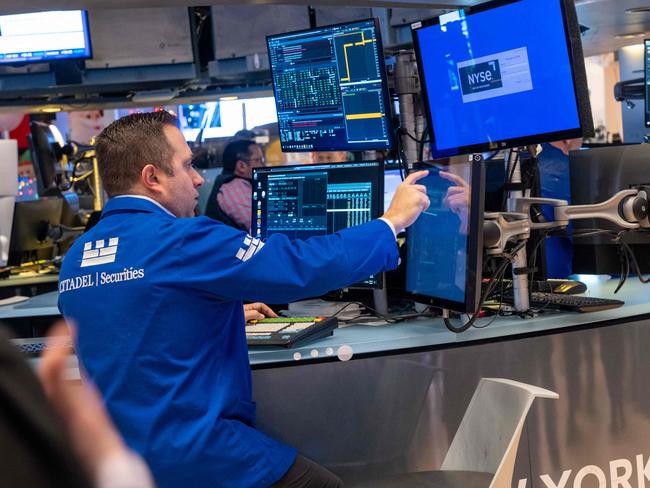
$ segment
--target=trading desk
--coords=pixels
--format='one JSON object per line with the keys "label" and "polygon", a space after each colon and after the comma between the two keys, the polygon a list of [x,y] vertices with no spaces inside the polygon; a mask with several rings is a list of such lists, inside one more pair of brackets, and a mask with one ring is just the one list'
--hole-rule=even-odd
{"label": "trading desk", "polygon": [[[565,486],[601,486],[630,467],[630,481],[645,476],[650,483],[650,388],[650,287],[630,280],[616,297],[627,301],[623,308],[586,314],[548,312],[530,319],[499,317],[487,327],[457,335],[448,331],[440,319],[413,320],[388,326],[355,325],[337,330],[333,336],[291,349],[259,348],[250,351],[259,428],[299,448],[304,454],[323,463],[350,482],[374,474],[386,474],[439,468],[480,377],[503,377],[534,384],[560,393],[560,400],[538,400],[532,408],[520,443],[513,487],[554,486],[542,483],[552,480],[558,487],[563,476],[568,476]],[[57,316],[56,293],[48,293],[17,305],[0,307],[0,320],[38,315],[52,319]],[[589,286],[592,296],[613,297],[614,281]],[[476,324],[480,328],[492,319],[484,318]]]}

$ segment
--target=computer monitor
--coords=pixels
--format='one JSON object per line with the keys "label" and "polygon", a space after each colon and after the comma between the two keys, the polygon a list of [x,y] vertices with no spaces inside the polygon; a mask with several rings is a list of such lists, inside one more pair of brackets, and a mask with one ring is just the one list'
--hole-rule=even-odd
{"label": "computer monitor", "polygon": [[[571,204],[592,204],[605,201],[617,192],[635,186],[650,186],[650,144],[638,144],[595,148],[573,151],[569,153],[570,166]],[[573,238],[573,272],[581,274],[603,274],[616,275],[621,273],[621,261],[619,255],[619,245],[611,242],[611,238],[602,234],[581,238]],[[650,231],[634,231],[628,233],[624,238],[631,248],[643,272],[650,273]],[[574,233],[588,229],[608,229],[619,232],[621,229],[601,219],[571,221]]]}
{"label": "computer monitor", "polygon": [[42,250],[48,258],[53,257],[47,253],[53,249],[54,243],[47,235],[48,224],[56,225],[60,224],[63,210],[63,198],[43,198],[39,200],[16,202],[10,244],[10,264],[18,265],[27,260],[31,260],[33,255]]}
{"label": "computer monitor", "polygon": [[357,151],[389,149],[393,146],[389,97],[379,25],[375,18],[307,30],[268,36],[267,41],[276,105],[281,146],[284,152],[327,151],[340,150]]}
{"label": "computer monitor", "polygon": [[36,200],[39,198],[37,184],[37,180],[30,176],[18,176],[18,192],[16,197],[16,201],[21,201]]}
{"label": "computer monitor", "polygon": [[398,186],[402,183],[402,172],[398,169],[387,169],[384,173],[384,211],[388,209],[393,198],[396,190]]}
{"label": "computer monitor", "polygon": [[428,165],[429,175],[417,182],[426,186],[431,205],[407,231],[406,291],[415,295],[417,300],[438,307],[472,314],[478,307],[481,289],[480,282],[482,269],[483,231],[484,168],[480,155],[455,157]]}
{"label": "computer monitor", "polygon": [[440,157],[481,152],[591,135],[593,129],[579,29],[573,0],[495,0],[412,24],[412,31],[430,135],[432,156]]}
{"label": "computer monitor", "polygon": [[55,126],[38,121],[31,121],[30,126],[29,144],[34,168],[36,176],[38,193],[42,196],[51,196],[60,194],[56,180],[58,163],[62,156],[62,151],[63,141]]}
{"label": "computer monitor", "polygon": [[0,64],[43,62],[66,59],[80,59],[92,57],[92,53],[88,25],[87,12],[83,10],[70,10],[66,11],[48,11],[0,16]]}
{"label": "computer monitor", "polygon": [[646,39],[643,44],[643,69],[645,81],[645,90],[643,90],[645,94],[645,126],[650,128],[650,39]]}
{"label": "computer monitor", "polygon": [[[342,229],[362,224],[379,217],[383,212],[383,164],[377,160],[367,162],[341,163],[254,168],[253,172],[252,221],[252,234],[263,239],[280,232],[292,239],[305,239],[309,237],[334,233]],[[381,281],[378,275],[354,286],[367,287],[381,287]]]}

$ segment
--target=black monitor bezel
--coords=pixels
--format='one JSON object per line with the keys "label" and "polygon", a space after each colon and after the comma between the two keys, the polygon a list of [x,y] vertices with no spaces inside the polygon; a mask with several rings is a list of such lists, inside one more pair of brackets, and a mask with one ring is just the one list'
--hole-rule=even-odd
{"label": "black monitor bezel", "polygon": [[[28,58],[9,61],[1,61],[0,66],[22,66],[27,64],[48,63],[57,63],[69,61],[73,61],[91,59],[93,56],[93,52],[89,18],[87,9],[73,9],[81,12],[84,25],[85,38],[87,42],[87,48],[88,54],[86,54],[75,56],[70,56],[41,59],[32,59]],[[32,12],[24,12],[27,13],[43,13],[56,11],[58,10],[48,10],[50,11]],[[6,15],[15,15],[13,14],[3,14]]]}
{"label": "black monitor bezel", "polygon": [[648,62],[648,58],[650,57],[650,39],[645,39],[643,44],[644,48],[644,90],[645,112],[645,127],[648,128],[650,127],[650,76],[649,72],[650,66]]}
{"label": "black monitor bezel", "polygon": [[[350,165],[355,165],[365,163],[378,163],[378,171],[380,175],[378,179],[378,185],[375,206],[378,210],[378,215],[370,220],[375,220],[383,215],[383,211],[384,183],[384,177],[385,169],[383,160],[365,160],[361,161],[347,161],[326,163],[303,164],[276,166],[269,166],[253,168],[252,180],[256,182],[255,175],[260,172],[272,173],[272,172],[289,170],[298,168],[309,172],[309,168],[314,169],[325,166]],[[362,283],[354,283],[344,288],[357,289],[384,289],[384,277],[383,273],[378,273],[374,275],[376,281],[376,285],[365,285]],[[256,218],[254,211],[251,216],[251,236],[253,232],[255,228]],[[256,208],[253,195],[254,190],[251,195],[252,209]]]}
{"label": "black monitor bezel", "polygon": [[[440,16],[416,22],[411,25],[411,30],[423,99],[431,147],[430,151],[433,158],[440,158],[466,154],[479,153],[516,147],[531,145],[559,140],[583,137],[586,131],[582,125],[584,114],[590,110],[581,103],[582,98],[579,93],[577,80],[575,52],[570,33],[571,27],[567,11],[572,0],[557,0],[560,4],[562,15],[567,50],[569,59],[576,104],[576,111],[578,115],[579,127],[571,129],[483,143],[444,149],[436,149],[435,144],[436,139],[433,122],[429,107],[429,100],[424,72],[422,68],[422,52],[417,31],[440,23]],[[466,7],[459,9],[465,12],[466,16],[501,7],[521,1],[522,0],[492,0],[473,7]]]}
{"label": "black monitor bezel", "polygon": [[347,147],[332,146],[327,148],[303,150],[297,149],[287,149],[280,137],[281,151],[287,153],[296,153],[320,151],[342,151],[355,152],[373,150],[383,150],[387,151],[392,150],[395,146],[395,140],[392,119],[392,110],[390,99],[389,87],[386,72],[385,59],[383,53],[383,43],[379,21],[376,17],[372,17],[353,21],[342,22],[314,28],[304,29],[284,33],[269,35],[266,36],[267,53],[269,61],[269,69],[271,72],[274,99],[277,101],[277,89],[273,72],[272,64],[269,45],[270,40],[281,37],[304,34],[347,25],[372,21],[374,25],[376,33],[376,42],[379,55],[380,71],[383,96],[386,113],[386,118],[388,138],[388,142],[387,146],[367,147],[361,149],[357,149],[348,145]]}
{"label": "black monitor bezel", "polygon": [[[477,310],[480,301],[483,258],[483,232],[484,210],[485,180],[485,167],[482,156],[477,154],[467,156],[472,166],[472,174],[470,204],[470,218],[467,241],[468,245],[465,296],[463,302],[449,300],[443,298],[409,292],[405,282],[405,289],[414,300],[418,302],[428,304],[437,308],[450,310],[455,312],[472,314]],[[416,164],[414,170],[428,169],[433,164],[445,164],[444,159],[432,161],[428,164],[424,163]],[[412,236],[409,228],[407,232],[407,245]],[[408,250],[405,266],[409,267]]]}

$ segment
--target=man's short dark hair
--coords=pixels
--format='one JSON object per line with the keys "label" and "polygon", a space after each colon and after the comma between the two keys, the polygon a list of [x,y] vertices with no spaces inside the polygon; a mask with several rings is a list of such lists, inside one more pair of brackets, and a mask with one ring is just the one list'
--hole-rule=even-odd
{"label": "man's short dark hair", "polygon": [[227,144],[224,150],[222,159],[224,171],[226,173],[234,173],[237,161],[251,157],[250,147],[256,144],[255,141],[247,140],[236,140]]}
{"label": "man's short dark hair", "polygon": [[176,126],[176,117],[170,113],[165,111],[140,113],[128,115],[115,121],[105,128],[96,138],[96,151],[100,174],[104,188],[109,196],[113,196],[128,193],[140,178],[142,169],[146,164],[151,164],[173,176],[172,160],[173,151],[163,130],[165,125]]}

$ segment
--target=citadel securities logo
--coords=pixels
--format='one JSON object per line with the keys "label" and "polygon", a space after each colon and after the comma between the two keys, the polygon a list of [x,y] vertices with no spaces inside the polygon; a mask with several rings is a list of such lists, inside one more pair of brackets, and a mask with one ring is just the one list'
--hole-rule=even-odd
{"label": "citadel securities logo", "polygon": [[264,242],[257,238],[253,238],[253,237],[249,235],[244,238],[242,247],[238,250],[235,257],[243,262],[245,262],[261,250],[264,245]]}
{"label": "citadel securities logo", "polygon": [[516,487],[521,488],[537,487],[544,488],[643,488],[650,487],[650,457],[644,458],[643,453],[635,456],[634,461],[623,458],[610,461],[608,466],[604,468],[594,465],[587,465],[576,471],[572,470],[564,470],[561,475],[552,477],[548,474],[543,474],[538,477],[542,484],[536,482],[529,486],[528,479],[520,479]]}
{"label": "citadel securities logo", "polygon": [[99,240],[95,241],[93,249],[93,241],[84,243],[84,250],[82,258],[81,267],[95,266],[115,262],[119,240],[119,237],[116,237],[108,239],[108,245],[106,245],[106,240]]}

